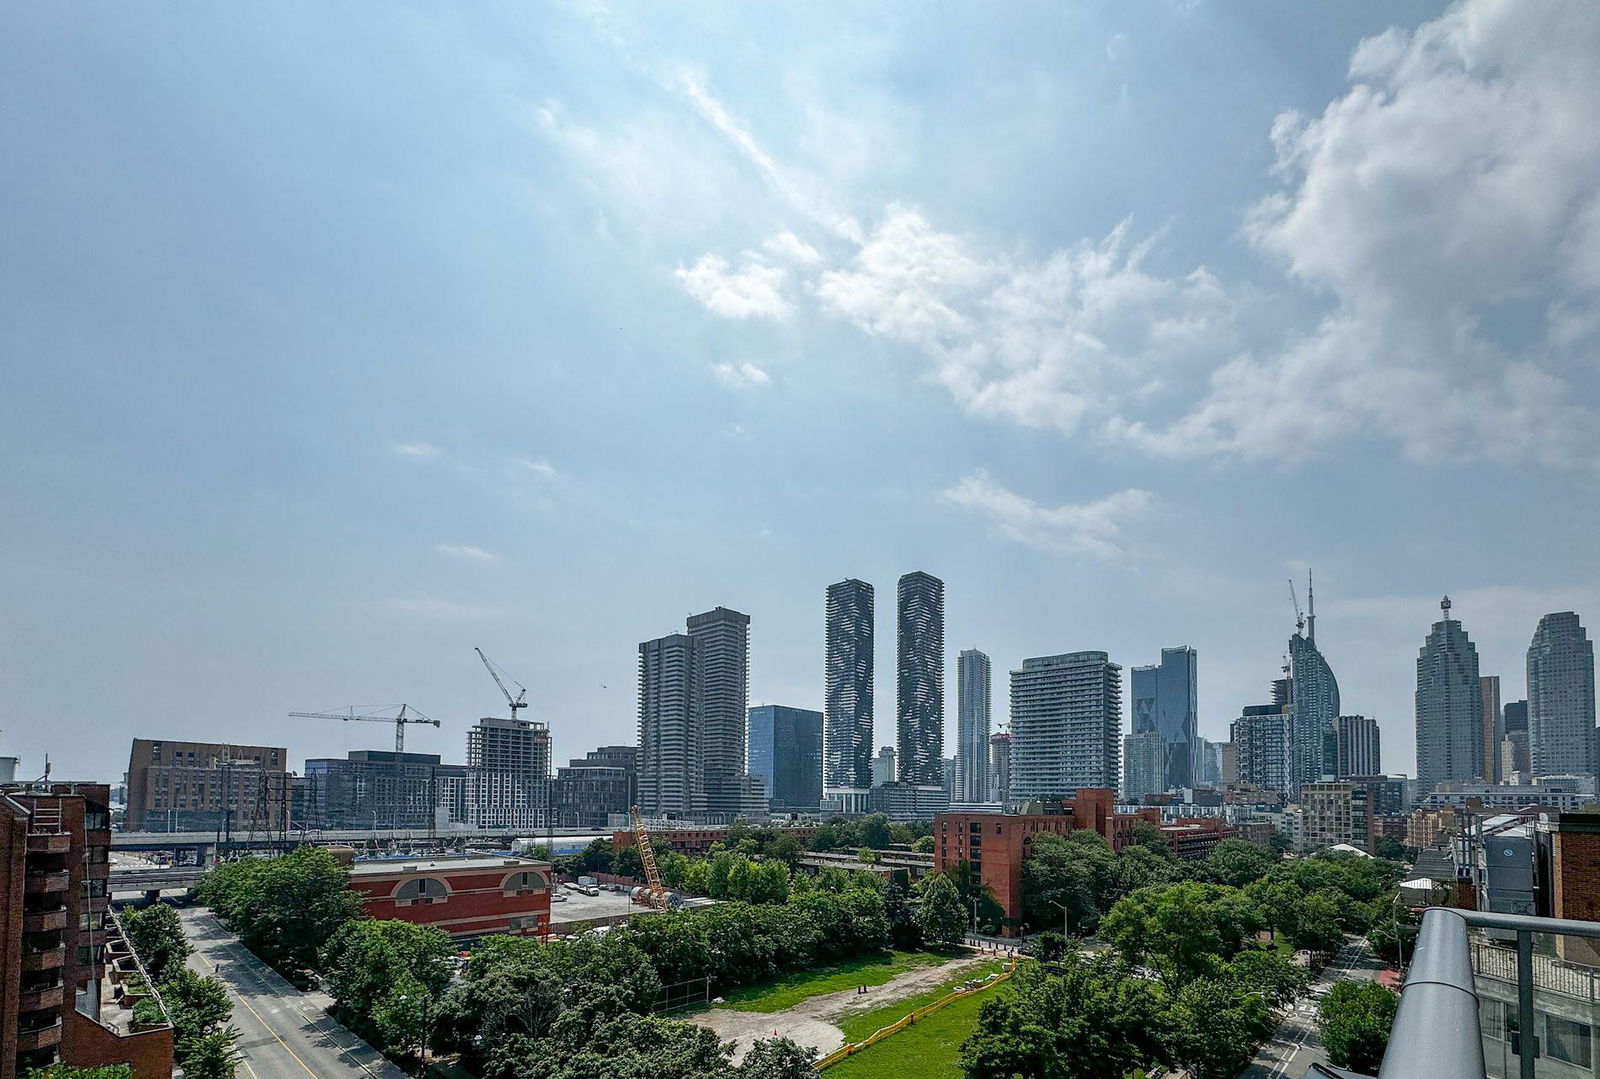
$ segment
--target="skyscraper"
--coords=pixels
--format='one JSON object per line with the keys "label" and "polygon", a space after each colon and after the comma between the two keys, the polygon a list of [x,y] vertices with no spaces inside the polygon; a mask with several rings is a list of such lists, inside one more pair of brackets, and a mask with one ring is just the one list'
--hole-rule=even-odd
{"label": "skyscraper", "polygon": [[1121,669],[1102,651],[1086,651],[1024,660],[1022,668],[1011,671],[1011,798],[1027,799],[1069,795],[1081,788],[1116,787],[1120,779]]}
{"label": "skyscraper", "polygon": [[1336,759],[1333,771],[1336,778],[1375,776],[1381,773],[1380,735],[1376,722],[1367,716],[1349,715],[1336,718]]}
{"label": "skyscraper", "polygon": [[1500,746],[1499,774],[1502,781],[1510,781],[1512,772],[1528,773],[1530,769],[1528,725],[1528,701],[1521,700],[1514,702],[1505,702],[1502,713],[1504,734]]}
{"label": "skyscraper", "polygon": [[639,644],[638,730],[639,748],[638,808],[647,816],[688,818],[694,809],[694,794],[697,788],[699,740],[696,724],[693,647],[687,634],[674,634]]}
{"label": "skyscraper", "polygon": [[1195,786],[1193,755],[1197,738],[1197,651],[1189,646],[1162,649],[1160,664],[1132,668],[1133,733],[1157,732],[1162,743],[1163,762],[1160,790],[1173,790]]}
{"label": "skyscraper", "polygon": [[919,570],[900,577],[897,592],[897,737],[899,781],[926,787],[943,787],[944,681],[944,583],[939,579]]}
{"label": "skyscraper", "polygon": [[1005,806],[1010,802],[1011,773],[1010,766],[1011,734],[1001,730],[990,737],[990,767],[989,800]]}
{"label": "skyscraper", "polygon": [[1527,653],[1528,724],[1531,771],[1536,775],[1571,774],[1595,774],[1594,750],[1596,718],[1594,657],[1592,645],[1575,612],[1548,613],[1540,619]]}
{"label": "skyscraper", "polygon": [[1415,700],[1416,722],[1417,775],[1422,792],[1429,793],[1439,782],[1470,780],[1481,776],[1483,767],[1483,712],[1477,651],[1459,621],[1450,617],[1451,604],[1448,595],[1441,602],[1442,619],[1434,624],[1418,656]]}
{"label": "skyscraper", "polygon": [[1500,676],[1480,676],[1479,682],[1483,708],[1483,728],[1484,750],[1483,777],[1485,782],[1494,783],[1499,780],[1498,760],[1503,733],[1503,721],[1501,707]]}
{"label": "skyscraper", "polygon": [[1131,803],[1141,802],[1149,795],[1165,791],[1163,742],[1156,730],[1144,730],[1131,733],[1123,739],[1123,777],[1121,793],[1124,800]]}
{"label": "skyscraper", "polygon": [[548,728],[544,723],[528,720],[485,717],[468,731],[465,795],[467,821],[477,828],[535,829],[547,825],[552,808],[551,787],[551,746]]}
{"label": "skyscraper", "polygon": [[890,746],[880,747],[876,756],[872,758],[871,785],[875,787],[896,782],[896,756],[894,748]]}
{"label": "skyscraper", "polygon": [[695,670],[696,724],[700,740],[696,809],[706,819],[729,819],[742,813],[765,812],[766,792],[751,784],[746,768],[747,753],[746,738],[748,717],[749,615],[719,606],[708,612],[688,617],[687,624]]}
{"label": "skyscraper", "polygon": [[1304,633],[1298,627],[1289,644],[1289,713],[1294,762],[1293,790],[1305,783],[1317,781],[1333,769],[1336,750],[1335,721],[1340,712],[1339,687],[1331,669],[1316,644],[1314,594],[1308,574],[1308,610]]}
{"label": "skyscraper", "polygon": [[991,661],[988,655],[975,649],[961,651],[958,661],[958,699],[957,768],[956,787],[951,800],[958,802],[979,803],[988,800],[989,742],[991,731]]}
{"label": "skyscraper", "polygon": [[872,757],[874,704],[874,591],[872,585],[854,578],[828,586],[826,597],[824,758],[824,797],[832,809],[851,812],[865,810],[868,791],[873,785]]}
{"label": "skyscraper", "polygon": [[750,775],[763,778],[772,809],[818,809],[822,793],[823,714],[818,711],[775,705],[762,705],[749,708],[748,764]]}
{"label": "skyscraper", "polygon": [[[1293,781],[1293,747],[1287,700],[1276,700],[1270,704],[1243,707],[1241,716],[1231,724],[1231,741],[1235,748],[1239,781],[1288,795]],[[1279,697],[1281,681],[1274,684],[1274,696]],[[1286,685],[1281,696],[1287,698]]]}

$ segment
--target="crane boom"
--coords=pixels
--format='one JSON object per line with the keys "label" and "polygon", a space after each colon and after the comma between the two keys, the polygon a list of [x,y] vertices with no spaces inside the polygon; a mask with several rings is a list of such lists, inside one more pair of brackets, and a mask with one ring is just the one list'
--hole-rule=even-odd
{"label": "crane boom", "polygon": [[441,726],[440,721],[429,718],[407,704],[401,704],[395,716],[376,714],[387,709],[358,714],[352,705],[344,712],[290,712],[289,717],[336,720],[344,722],[379,722],[395,725],[395,750],[397,754],[402,753],[404,748],[404,730],[406,725],[431,725],[437,728]]}
{"label": "crane boom", "polygon": [[1292,602],[1296,616],[1296,622],[1297,630],[1303,631],[1305,627],[1305,617],[1299,603],[1293,579],[1291,578],[1288,583]]}
{"label": "crane boom", "polygon": [[513,678],[512,683],[517,685],[520,692],[514,699],[502,677],[502,673],[492,661],[482,652],[481,648],[474,648],[483,664],[504,696],[512,711],[512,719],[516,718],[517,710],[528,706],[525,697],[527,689]]}
{"label": "crane boom", "polygon": [[638,807],[633,805],[631,812],[633,826],[642,864],[645,871],[647,884],[646,900],[652,906],[659,908],[665,907],[667,895],[662,885],[654,855],[653,847]]}

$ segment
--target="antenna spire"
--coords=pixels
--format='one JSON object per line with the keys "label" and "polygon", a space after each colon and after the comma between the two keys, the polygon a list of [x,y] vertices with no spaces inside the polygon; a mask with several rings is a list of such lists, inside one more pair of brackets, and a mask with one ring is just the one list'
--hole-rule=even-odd
{"label": "antenna spire", "polygon": [[1308,640],[1315,645],[1315,621],[1314,588],[1311,570],[1308,566],[1308,598],[1307,631]]}

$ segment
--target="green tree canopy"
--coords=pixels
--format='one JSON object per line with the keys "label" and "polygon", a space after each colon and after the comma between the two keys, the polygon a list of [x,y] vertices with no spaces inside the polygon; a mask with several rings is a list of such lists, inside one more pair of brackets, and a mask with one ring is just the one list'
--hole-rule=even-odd
{"label": "green tree canopy", "polygon": [[1102,922],[1099,934],[1119,951],[1130,964],[1145,964],[1156,970],[1170,987],[1177,988],[1196,978],[1214,974],[1220,962],[1239,952],[1247,937],[1261,926],[1259,915],[1240,890],[1190,881],[1177,884],[1144,889],[1121,898]]}
{"label": "green tree canopy", "polygon": [[1262,997],[1204,977],[1186,983],[1174,998],[1171,1014],[1172,1029],[1171,1049],[1174,1059],[1188,1071],[1192,1079],[1228,1079],[1243,1069],[1253,1056],[1254,1048],[1271,1029],[1270,1011]]}
{"label": "green tree canopy", "polygon": [[1387,1045],[1398,1004],[1396,994],[1374,982],[1345,981],[1337,983],[1323,998],[1318,1007],[1318,1028],[1331,1062],[1337,1066],[1368,1074],[1377,1074]]}
{"label": "green tree canopy", "polygon": [[954,946],[964,938],[967,922],[956,887],[948,877],[939,872],[926,877],[922,892],[922,902],[917,917],[924,938],[930,945]]}
{"label": "green tree canopy", "polygon": [[325,945],[344,924],[362,916],[362,898],[349,887],[349,872],[325,849],[306,845],[278,858],[243,858],[210,871],[199,886],[199,898],[228,922],[248,948],[262,959],[290,975],[314,968]]}
{"label": "green tree canopy", "polygon": [[1196,872],[1197,878],[1212,883],[1242,888],[1264,877],[1281,859],[1278,853],[1269,848],[1237,838],[1229,838],[1220,842],[1199,866]]}
{"label": "green tree canopy", "polygon": [[976,1030],[960,1051],[965,1079],[1101,1079],[1124,1076],[1136,1068],[1166,1062],[1163,1007],[1155,984],[1133,976],[1116,959],[1106,956],[1088,959],[1069,953],[1062,957],[1063,970],[1058,973],[1030,964],[1019,967],[1010,985],[982,1003]]}
{"label": "green tree canopy", "polygon": [[173,908],[161,903],[156,903],[141,910],[131,910],[121,914],[121,921],[129,941],[151,978],[159,983],[165,980],[170,971],[181,968],[193,949],[187,942],[180,919]]}
{"label": "green tree canopy", "polygon": [[350,922],[336,933],[325,949],[324,966],[340,1019],[359,1033],[384,1045],[408,1046],[422,1041],[428,1011],[438,1015],[438,1000],[451,980],[448,960],[454,949],[447,934],[437,928],[396,920]]}

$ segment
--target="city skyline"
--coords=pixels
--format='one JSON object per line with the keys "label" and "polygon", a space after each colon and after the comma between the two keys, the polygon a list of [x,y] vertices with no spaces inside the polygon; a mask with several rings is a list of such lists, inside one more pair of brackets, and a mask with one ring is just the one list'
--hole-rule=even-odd
{"label": "city skyline", "polygon": [[[1316,564],[1320,645],[1339,680],[1343,709],[1376,719],[1392,761],[1412,760],[1412,656],[1438,594],[1448,593],[1506,699],[1524,697],[1524,652],[1540,616],[1600,611],[1597,389],[1591,222],[1600,149],[1559,135],[1598,124],[1589,10],[1518,12],[1474,1],[1310,6],[1106,5],[1032,11],[1026,25],[950,8],[915,18],[869,3],[821,20],[768,4],[689,21],[656,10],[464,9],[372,19],[359,9],[142,11],[12,4],[0,16],[0,121],[29,152],[0,177],[14,223],[0,293],[9,354],[0,502],[20,509],[0,527],[0,746],[33,774],[120,775],[118,744],[135,736],[251,742],[280,727],[296,762],[382,746],[372,730],[282,723],[286,712],[408,700],[446,726],[416,733],[414,749],[456,759],[466,726],[502,708],[470,650],[480,643],[530,688],[527,714],[549,724],[558,757],[630,738],[635,645],[713,601],[750,612],[762,629],[751,655],[752,699],[819,708],[819,589],[848,576],[888,585],[915,565],[946,577],[950,641],[980,645],[1003,670],[1028,657],[1095,648],[1130,666],[1181,640],[1206,656],[1197,732],[1216,741],[1276,668],[1291,617],[1282,581]],[[301,94],[284,95],[281,57],[304,54]],[[875,674],[885,704],[894,666],[885,640]],[[1438,528],[1461,505],[1479,510],[1473,529]],[[881,708],[871,742],[894,740]]]}

